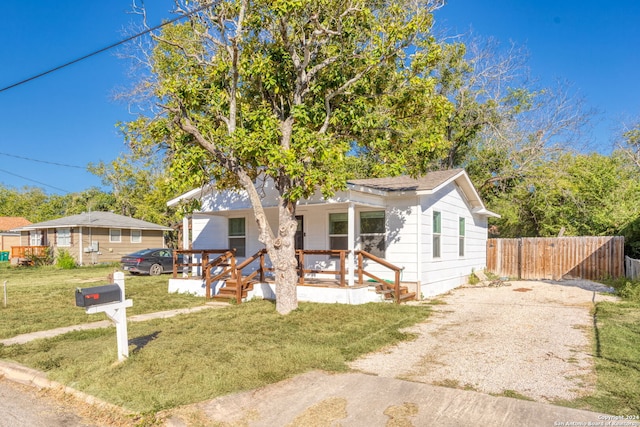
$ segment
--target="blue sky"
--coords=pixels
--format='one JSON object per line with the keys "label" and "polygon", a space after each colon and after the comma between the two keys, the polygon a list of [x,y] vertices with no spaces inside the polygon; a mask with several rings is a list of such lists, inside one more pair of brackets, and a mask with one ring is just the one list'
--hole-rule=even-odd
{"label": "blue sky", "polygon": [[[437,25],[448,28],[453,35],[473,29],[475,35],[495,37],[506,45],[511,40],[528,48],[531,74],[543,84],[550,84],[558,78],[568,80],[587,101],[587,105],[601,111],[593,133],[593,146],[607,153],[620,123],[640,116],[640,86],[637,81],[640,68],[640,33],[637,22],[640,17],[640,2],[629,0],[606,2],[587,0],[490,0],[450,0],[448,4],[436,13]],[[38,186],[50,193],[78,192],[101,184],[99,179],[83,169],[88,162],[112,161],[125,147],[116,127],[117,122],[131,119],[126,105],[113,100],[113,96],[127,81],[128,63],[108,51],[46,76],[0,93],[0,184],[10,187]],[[123,30],[139,20],[129,12],[132,0],[84,1],[4,0],[0,28],[2,40],[0,44],[0,89],[123,39]],[[149,24],[154,25],[170,17],[171,0],[146,0]],[[34,159],[58,164],[42,163]]]}

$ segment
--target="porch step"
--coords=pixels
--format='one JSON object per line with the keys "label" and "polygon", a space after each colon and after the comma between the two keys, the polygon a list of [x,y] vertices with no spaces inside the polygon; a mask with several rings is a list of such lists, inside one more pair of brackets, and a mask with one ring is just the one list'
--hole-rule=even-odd
{"label": "porch step", "polygon": [[405,301],[414,300],[416,296],[416,292],[413,292],[409,293],[401,294],[399,299],[402,301]]}
{"label": "porch step", "polygon": [[[235,280],[227,280],[224,285],[219,289],[218,294],[212,297],[213,300],[230,302],[238,297],[236,295],[237,289],[237,284]],[[241,297],[246,299],[249,291],[253,290],[253,285],[258,282],[254,281],[250,281],[247,286],[243,289]]]}
{"label": "porch step", "polygon": [[[394,294],[395,290],[390,283],[385,285],[379,283],[375,285],[376,292],[383,295],[385,300],[395,300]],[[407,301],[414,300],[416,296],[416,292],[408,292],[408,286],[400,286],[399,291],[400,291],[399,300],[401,302]]]}

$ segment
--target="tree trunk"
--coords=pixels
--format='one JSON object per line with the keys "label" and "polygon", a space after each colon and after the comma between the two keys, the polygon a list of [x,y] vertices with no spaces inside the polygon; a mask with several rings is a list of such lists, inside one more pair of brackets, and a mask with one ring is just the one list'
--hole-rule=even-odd
{"label": "tree trunk", "polygon": [[298,279],[297,270],[298,263],[295,254],[295,234],[297,227],[297,223],[295,217],[295,206],[289,203],[281,202],[279,209],[279,228],[271,250],[269,250],[269,255],[271,259],[275,270],[276,292],[276,309],[279,313],[285,315],[298,308],[297,295],[297,283]]}

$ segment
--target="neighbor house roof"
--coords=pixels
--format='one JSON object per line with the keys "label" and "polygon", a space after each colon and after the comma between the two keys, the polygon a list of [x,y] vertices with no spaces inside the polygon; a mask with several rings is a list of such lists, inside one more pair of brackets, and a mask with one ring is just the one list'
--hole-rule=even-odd
{"label": "neighbor house roof", "polygon": [[115,228],[128,229],[157,230],[170,230],[172,228],[145,221],[109,212],[88,212],[29,225],[18,228],[18,230],[28,230],[69,227]]}
{"label": "neighbor house roof", "polygon": [[7,231],[23,226],[31,224],[30,221],[22,217],[0,217],[0,231]]}

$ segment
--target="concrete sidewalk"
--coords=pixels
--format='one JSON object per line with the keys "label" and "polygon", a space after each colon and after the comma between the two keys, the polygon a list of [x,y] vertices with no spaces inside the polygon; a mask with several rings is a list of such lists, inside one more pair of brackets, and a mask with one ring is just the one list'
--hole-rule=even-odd
{"label": "concrete sidewalk", "polygon": [[[485,426],[537,426],[580,425],[606,425],[606,420],[612,419],[609,415],[504,397],[497,397],[476,392],[436,386],[358,373],[334,374],[314,371],[258,389],[226,396],[184,408],[184,417],[205,416],[206,422],[221,423],[225,425],[270,426],[435,426],[441,427],[470,425]],[[188,425],[184,418],[175,416],[167,421],[168,426],[179,427]]]}

